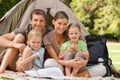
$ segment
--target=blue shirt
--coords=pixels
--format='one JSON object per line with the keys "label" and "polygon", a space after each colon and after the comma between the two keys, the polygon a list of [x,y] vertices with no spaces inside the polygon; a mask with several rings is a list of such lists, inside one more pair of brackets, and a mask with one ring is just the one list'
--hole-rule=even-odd
{"label": "blue shirt", "polygon": [[40,68],[43,68],[43,63],[45,50],[43,47],[40,47],[39,49],[32,52],[32,54],[36,54],[40,57],[36,58],[33,62],[33,66],[34,65]]}

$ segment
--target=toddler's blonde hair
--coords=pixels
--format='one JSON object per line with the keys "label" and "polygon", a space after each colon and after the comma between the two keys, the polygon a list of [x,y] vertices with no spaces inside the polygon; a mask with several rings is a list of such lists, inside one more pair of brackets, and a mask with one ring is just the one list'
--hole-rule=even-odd
{"label": "toddler's blonde hair", "polygon": [[38,30],[31,30],[28,34],[28,40],[30,40],[33,36],[40,37],[40,39],[42,39],[42,35],[40,31]]}

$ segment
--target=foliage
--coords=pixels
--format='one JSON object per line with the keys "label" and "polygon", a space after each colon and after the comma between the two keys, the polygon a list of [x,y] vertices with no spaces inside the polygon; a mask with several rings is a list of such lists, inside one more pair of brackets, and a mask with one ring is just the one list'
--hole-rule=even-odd
{"label": "foliage", "polygon": [[65,2],[65,6],[66,4],[69,8],[70,7],[69,3],[70,4],[72,0],[61,0],[64,4]]}
{"label": "foliage", "polygon": [[70,3],[71,8],[74,12],[76,15],[84,25],[86,27],[88,27],[90,32],[95,31],[95,35],[97,31],[98,33],[96,34],[106,34],[108,33],[116,35],[119,39],[120,38],[119,34],[120,35],[119,29],[120,31],[120,8],[119,10],[120,5],[118,4],[120,4],[120,0],[72,0],[71,5]]}
{"label": "foliage", "polygon": [[0,0],[0,18],[12,7],[21,0]]}

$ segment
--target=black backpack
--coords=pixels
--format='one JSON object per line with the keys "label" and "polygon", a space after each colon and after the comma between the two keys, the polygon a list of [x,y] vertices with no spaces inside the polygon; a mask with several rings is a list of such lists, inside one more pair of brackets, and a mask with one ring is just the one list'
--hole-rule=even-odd
{"label": "black backpack", "polygon": [[86,41],[88,50],[89,52],[89,60],[87,66],[89,66],[97,64],[102,62],[105,66],[107,71],[106,75],[104,76],[111,76],[111,70],[109,65],[108,64],[108,63],[109,58],[108,51],[106,44],[106,40],[107,41],[105,37],[102,35],[89,35],[85,36]]}
{"label": "black backpack", "polygon": [[103,63],[106,68],[107,72],[105,76],[111,76],[113,74],[115,76],[119,76],[120,78],[120,73],[115,67],[113,64],[111,59],[109,58],[108,51],[106,44],[107,40],[105,36],[103,35],[89,35],[85,36],[86,41],[89,53],[89,57],[88,66],[100,63]]}
{"label": "black backpack", "polygon": [[99,58],[102,58],[106,64],[107,62],[108,64],[108,57],[109,59],[108,50],[106,45],[106,41],[107,41],[105,37],[106,36],[100,35],[88,35],[86,36],[85,37],[86,41],[89,53],[89,59],[88,63],[93,63],[91,64],[96,63],[100,62],[99,61]]}

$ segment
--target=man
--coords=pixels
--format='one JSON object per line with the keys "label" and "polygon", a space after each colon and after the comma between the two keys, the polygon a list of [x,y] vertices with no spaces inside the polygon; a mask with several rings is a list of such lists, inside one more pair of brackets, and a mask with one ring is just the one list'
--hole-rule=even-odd
{"label": "man", "polygon": [[27,39],[27,35],[29,31],[33,29],[36,30],[40,30],[42,32],[42,36],[53,29],[49,28],[51,27],[46,26],[46,15],[44,11],[39,9],[36,9],[32,11],[30,17],[30,24],[20,28],[16,29],[12,32],[7,34],[5,34],[1,36],[0,37],[0,46],[7,47],[7,49],[3,59],[1,63],[0,70],[0,72],[4,72],[5,71],[7,66],[9,65],[10,69],[15,70],[16,70],[16,66],[15,65],[17,64],[15,64],[18,58],[18,54],[19,52],[22,53],[22,52],[26,46],[24,43],[25,43]]}

